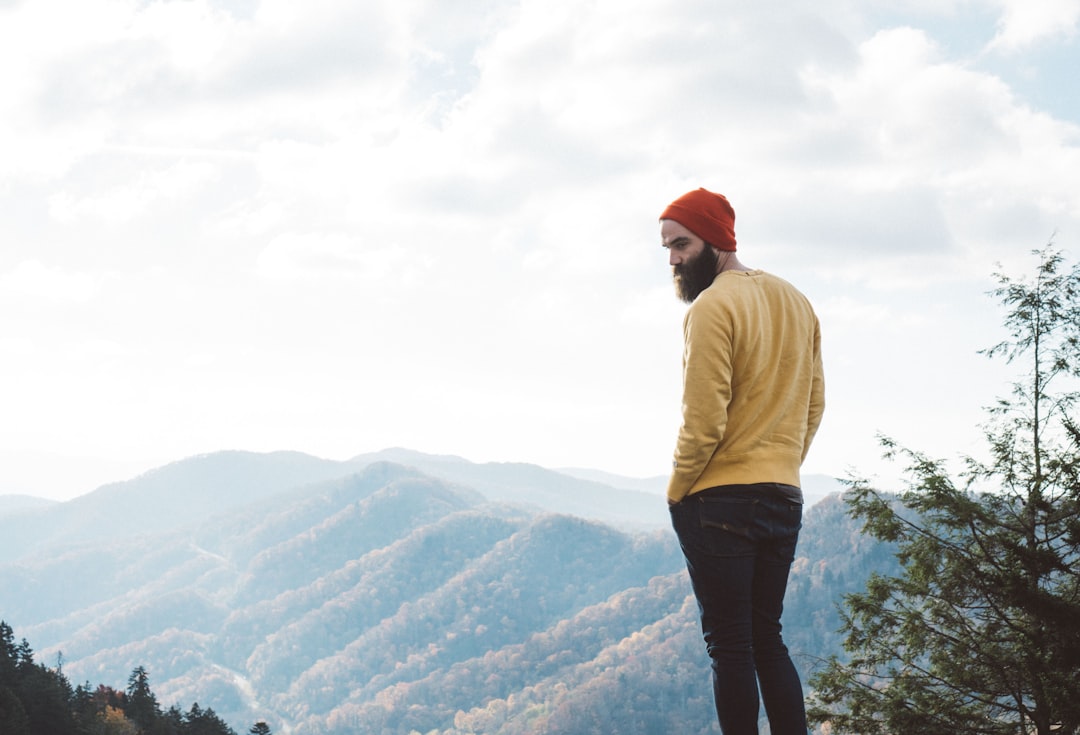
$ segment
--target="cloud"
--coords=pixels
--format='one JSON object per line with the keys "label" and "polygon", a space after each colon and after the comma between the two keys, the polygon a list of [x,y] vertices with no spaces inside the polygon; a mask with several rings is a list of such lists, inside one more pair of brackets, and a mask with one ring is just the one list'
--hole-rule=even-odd
{"label": "cloud", "polygon": [[1075,36],[1080,15],[1080,5],[1074,0],[998,0],[1003,11],[997,25],[997,33],[987,46],[988,50],[1000,50],[1007,53],[1014,52],[1045,40],[1071,38]]}
{"label": "cloud", "polygon": [[796,194],[776,194],[769,207],[785,215],[761,227],[761,233],[784,252],[828,253],[835,258],[841,256],[859,258],[865,263],[879,257],[894,254],[945,254],[957,246],[939,201],[939,192],[929,186],[898,184],[883,184],[883,190],[860,190],[851,185],[836,182],[815,191],[803,191]]}
{"label": "cloud", "polygon": [[5,294],[5,300],[13,301],[17,300],[25,309],[27,301],[40,303],[62,305],[74,305],[89,302],[97,296],[101,288],[103,278],[85,273],[70,272],[64,269],[48,266],[37,260],[26,260],[21,262],[12,270],[6,273],[0,274],[0,293]]}
{"label": "cloud", "polygon": [[[271,0],[261,3],[253,23],[237,25],[217,59],[220,78],[207,81],[220,93],[248,95],[308,93],[322,85],[348,80],[358,95],[385,93],[402,82],[409,46],[403,43],[394,17],[384,2],[346,3],[318,0],[301,5]],[[383,86],[388,80],[392,87]]]}
{"label": "cloud", "polygon": [[784,180],[751,177],[744,201],[762,222],[754,232],[787,252],[820,259],[822,252],[846,259],[857,252],[869,268],[871,258],[890,258],[898,253],[955,254],[956,250],[1002,253],[1041,238],[1055,226],[1080,227],[1080,196],[1077,192],[1075,168],[1080,162],[1080,127],[1027,108],[999,78],[948,59],[926,33],[909,27],[880,31],[860,45],[857,64],[825,70],[810,65],[801,71],[811,105],[799,112],[786,140],[767,151],[762,166],[788,172]]}
{"label": "cloud", "polygon": [[163,168],[139,171],[132,180],[114,181],[89,191],[78,192],[71,190],[60,191],[50,199],[50,214],[59,221],[65,222],[89,218],[113,224],[123,223],[145,215],[155,207],[175,206],[213,183],[219,175],[217,167],[210,162],[180,160]]}
{"label": "cloud", "polygon": [[258,256],[256,271],[259,277],[273,281],[343,281],[371,285],[407,284],[430,267],[430,261],[413,257],[407,249],[397,244],[386,244],[372,247],[352,236],[340,233],[290,233],[275,237]]}

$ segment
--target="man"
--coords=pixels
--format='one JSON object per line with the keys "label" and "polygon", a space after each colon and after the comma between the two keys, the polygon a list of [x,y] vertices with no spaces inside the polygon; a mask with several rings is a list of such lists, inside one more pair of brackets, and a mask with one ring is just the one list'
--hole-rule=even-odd
{"label": "man", "polygon": [[802,686],[781,636],[782,602],[801,524],[802,506],[799,471],[823,415],[824,395],[819,322],[808,300],[792,286],[776,276],[744,266],[737,257],[733,209],[725,197],[701,188],[686,194],[669,205],[660,216],[662,245],[668,249],[678,296],[690,305],[684,321],[682,421],[667,492],[673,525],[679,538],[701,614],[702,629],[713,670],[714,698],[723,735],[757,734],[760,689],[772,735],[807,735]]}

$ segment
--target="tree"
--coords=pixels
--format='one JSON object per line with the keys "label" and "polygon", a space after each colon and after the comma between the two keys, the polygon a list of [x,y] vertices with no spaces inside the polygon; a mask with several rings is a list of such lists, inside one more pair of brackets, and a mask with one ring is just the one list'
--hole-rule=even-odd
{"label": "tree", "polygon": [[0,685],[0,733],[7,735],[31,735],[29,720],[19,699],[10,689]]}
{"label": "tree", "polygon": [[257,721],[249,730],[249,735],[271,735],[271,729],[265,721]]}
{"label": "tree", "polygon": [[1067,267],[1061,254],[1052,244],[1035,253],[1040,262],[1033,280],[1017,280],[997,273],[998,288],[991,292],[1006,310],[1007,339],[983,352],[1024,367],[1010,394],[991,407],[983,431],[988,447],[987,461],[966,457],[956,483],[942,461],[882,438],[887,457],[906,459],[907,489],[892,498],[855,479],[846,498],[851,513],[871,536],[896,545],[900,571],[897,576],[872,576],[864,592],[846,597],[842,614],[847,662],[834,658],[810,680],[815,690],[808,713],[813,722],[830,724],[833,733],[928,735],[943,733],[1074,735],[1080,731],[1080,563],[1080,427],[1074,411],[1080,400],[1080,267]]}
{"label": "tree", "polygon": [[0,619],[0,687],[13,685],[16,680],[17,666],[17,660],[13,629],[4,621]]}
{"label": "tree", "polygon": [[156,698],[150,687],[148,674],[144,666],[137,666],[129,676],[124,712],[128,718],[138,725],[142,731],[149,732],[157,722],[161,715],[161,711]]}
{"label": "tree", "polygon": [[[4,663],[0,668],[5,670],[4,676],[13,678],[11,690],[20,702],[29,724],[30,731],[36,735],[67,735],[76,727],[71,705],[73,693],[69,683],[62,673],[50,669],[35,662],[33,649],[25,638],[17,645],[13,645],[13,638],[10,634],[10,628],[0,620],[0,646],[4,651],[0,656]],[[12,661],[15,667],[11,671]]]}
{"label": "tree", "polygon": [[98,723],[101,735],[139,735],[143,732],[138,725],[125,715],[123,711],[114,707],[106,706],[105,710],[98,715]]}
{"label": "tree", "polygon": [[184,719],[184,725],[182,731],[185,735],[235,735],[234,731],[210,708],[204,710],[199,707],[198,703],[194,703]]}

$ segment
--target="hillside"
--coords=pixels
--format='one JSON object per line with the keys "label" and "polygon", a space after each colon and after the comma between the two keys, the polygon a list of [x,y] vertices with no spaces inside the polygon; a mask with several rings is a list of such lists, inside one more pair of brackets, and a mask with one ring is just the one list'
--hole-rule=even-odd
{"label": "hillside", "polygon": [[[122,686],[135,666],[145,666],[162,704],[197,702],[218,712],[240,732],[257,719],[298,735],[359,732],[536,733],[541,721],[548,732],[714,732],[707,664],[678,546],[667,527],[643,533],[504,500],[548,477],[540,468],[458,466],[454,483],[413,467],[362,458],[349,466],[359,471],[309,483],[306,472],[341,470],[312,464],[298,477],[270,477],[264,467],[290,463],[296,456],[229,455],[203,457],[149,474],[153,482],[110,488],[94,500],[97,518],[110,518],[107,534],[64,516],[83,540],[70,542],[58,533],[0,565],[0,615],[48,661],[62,660],[69,679]],[[786,627],[793,651],[804,670],[835,648],[835,597],[864,579],[870,565],[889,564],[889,556],[854,533],[835,496],[809,510],[789,601]],[[551,501],[584,486],[561,480],[531,494]],[[125,521],[128,506],[152,522]],[[231,486],[241,488],[236,498],[213,498]],[[262,467],[250,478],[234,470],[239,466]],[[507,478],[501,494],[490,489],[499,476]],[[213,468],[232,467],[229,477],[215,477]],[[479,488],[465,484],[471,472],[480,478]],[[188,493],[175,482],[198,481]],[[178,512],[176,494],[190,503]]]}

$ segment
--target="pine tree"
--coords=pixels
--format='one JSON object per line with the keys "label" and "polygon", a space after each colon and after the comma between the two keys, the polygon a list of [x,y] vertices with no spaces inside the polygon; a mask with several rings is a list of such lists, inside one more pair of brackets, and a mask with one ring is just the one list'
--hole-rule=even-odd
{"label": "pine tree", "polygon": [[150,732],[160,717],[161,713],[157,700],[150,687],[148,674],[144,666],[138,666],[131,673],[128,680],[127,695],[124,708],[125,715],[135,723],[144,732]]}
{"label": "pine tree", "polygon": [[936,735],[940,733],[1070,735],[1080,733],[1080,518],[1080,427],[1075,414],[1080,398],[1080,267],[1067,268],[1060,252],[1051,245],[1036,253],[1040,262],[1033,280],[1016,280],[1000,274],[993,294],[1006,309],[1007,339],[984,352],[1025,368],[1009,395],[997,401],[984,428],[990,459],[965,458],[958,482],[953,480],[942,461],[882,439],[888,457],[906,459],[908,488],[895,499],[882,494],[863,481],[854,481],[847,499],[851,514],[864,522],[866,533],[898,547],[899,576],[872,576],[865,592],[847,597],[843,614],[847,662],[835,658],[810,681],[816,689],[808,712],[813,722],[830,723],[832,733]]}
{"label": "pine tree", "polygon": [[7,651],[0,656],[15,661],[13,694],[18,698],[29,723],[29,729],[35,735],[68,735],[75,729],[75,717],[71,707],[73,692],[67,679],[59,672],[35,663],[33,649],[25,638],[17,645],[12,648],[5,623],[0,623],[0,644]]}
{"label": "pine tree", "polygon": [[29,720],[19,699],[12,690],[0,685],[0,732],[4,735],[31,735]]}
{"label": "pine tree", "polygon": [[0,687],[11,686],[16,682],[17,660],[13,629],[4,621],[0,620]]}
{"label": "pine tree", "polygon": [[182,732],[186,735],[235,735],[234,731],[210,708],[204,710],[199,707],[198,703],[194,703],[184,719],[184,726]]}

